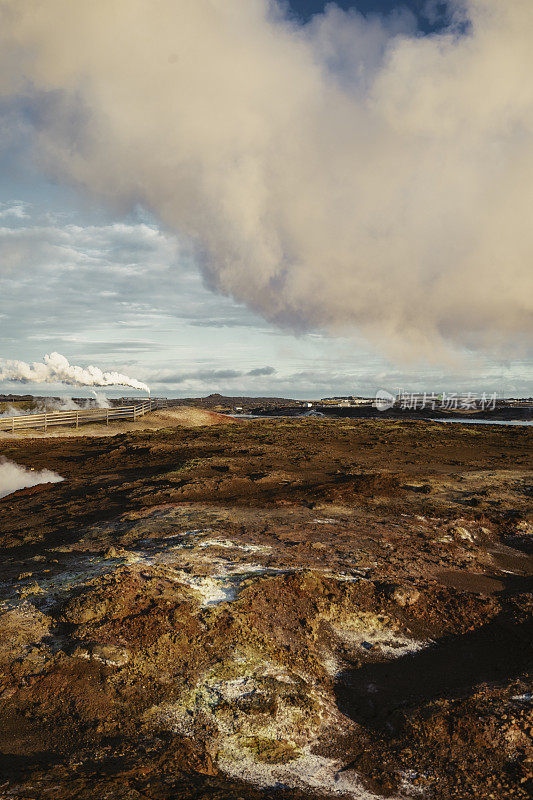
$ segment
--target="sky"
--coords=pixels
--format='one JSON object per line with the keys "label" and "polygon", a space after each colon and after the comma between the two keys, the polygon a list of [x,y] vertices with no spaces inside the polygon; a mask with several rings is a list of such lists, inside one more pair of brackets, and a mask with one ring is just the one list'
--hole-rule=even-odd
{"label": "sky", "polygon": [[[449,3],[383,0],[323,4],[315,0],[292,0],[289,8],[262,0],[199,0],[190,6],[162,0],[155,15],[148,0],[96,0],[91,4],[50,0],[43,6],[28,0],[0,0],[0,355],[1,360],[41,361],[46,353],[60,352],[72,363],[125,373],[150,386],[154,394],[179,397],[220,393],[315,398],[334,395],[372,395],[379,389],[489,392],[517,396],[533,395],[531,372],[533,90],[522,80],[532,64],[533,6],[526,0],[455,0]],[[84,394],[69,387],[3,381],[0,392]]]}
{"label": "sky", "polygon": [[[336,5],[343,10],[348,11],[352,10],[365,15],[389,15],[401,8],[408,9],[416,18],[417,26],[422,33],[429,33],[438,31],[445,25],[449,18],[450,10],[448,3],[438,1],[429,3],[424,0],[403,0],[399,2],[395,0],[337,0]],[[328,3],[321,0],[290,0],[289,5],[291,12],[301,20],[306,23],[316,14],[321,14]]]}

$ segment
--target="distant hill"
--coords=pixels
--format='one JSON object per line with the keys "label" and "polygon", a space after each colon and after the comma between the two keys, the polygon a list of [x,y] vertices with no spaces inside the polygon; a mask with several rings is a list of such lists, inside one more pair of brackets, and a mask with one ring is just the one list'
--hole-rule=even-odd
{"label": "distant hill", "polygon": [[191,406],[213,410],[232,410],[240,406],[244,411],[256,408],[273,408],[304,405],[304,401],[285,398],[273,397],[228,396],[222,395],[218,393],[214,393],[202,398],[189,398],[170,400],[169,403],[173,405],[178,405]]}

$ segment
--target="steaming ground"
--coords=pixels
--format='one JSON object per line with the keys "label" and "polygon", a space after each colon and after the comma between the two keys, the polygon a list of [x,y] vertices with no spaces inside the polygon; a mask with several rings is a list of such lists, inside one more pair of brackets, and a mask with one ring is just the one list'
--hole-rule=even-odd
{"label": "steaming ground", "polygon": [[107,438],[38,439],[4,442],[1,449],[12,461],[65,475],[64,482],[16,493],[1,503],[0,652],[0,760],[2,797],[66,800],[226,800],[313,800],[389,798],[436,800],[528,800],[531,746],[530,629],[532,607],[527,575],[533,574],[530,455],[533,430],[389,420],[272,419],[234,422],[200,412],[185,427],[172,411],[166,429],[126,432]]}
{"label": "steaming ground", "polygon": [[26,415],[45,413],[63,411],[74,411],[82,409],[95,409],[93,408],[105,409],[110,408],[111,404],[103,394],[94,393],[94,398],[81,401],[75,401],[70,397],[66,397],[59,399],[53,398],[37,401],[33,401],[18,403],[0,403],[0,418],[5,417],[28,416]]}
{"label": "steaming ground", "polygon": [[61,476],[54,472],[46,469],[39,471],[25,468],[25,467],[5,459],[0,459],[0,499],[21,489],[47,483],[56,483],[64,480]]}

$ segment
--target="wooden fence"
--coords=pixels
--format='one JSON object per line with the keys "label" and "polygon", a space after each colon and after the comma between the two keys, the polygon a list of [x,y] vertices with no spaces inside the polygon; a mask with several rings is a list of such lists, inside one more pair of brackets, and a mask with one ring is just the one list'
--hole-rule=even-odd
{"label": "wooden fence", "polygon": [[135,404],[105,409],[84,409],[36,414],[29,414],[6,417],[0,417],[0,431],[9,431],[14,432],[30,428],[38,428],[46,431],[50,426],[71,426],[77,429],[80,425],[103,421],[107,424],[114,420],[125,419],[134,421],[145,414],[162,406],[161,401],[151,399]]}

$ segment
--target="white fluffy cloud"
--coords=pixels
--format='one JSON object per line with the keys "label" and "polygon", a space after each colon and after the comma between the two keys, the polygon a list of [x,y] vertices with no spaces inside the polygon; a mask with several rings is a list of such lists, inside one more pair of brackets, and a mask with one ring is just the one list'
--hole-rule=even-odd
{"label": "white fluffy cloud", "polygon": [[[533,6],[530,0],[469,0],[460,4],[471,24],[467,36],[455,29],[429,37],[416,36],[408,15],[379,22],[330,8],[304,29],[289,22],[269,0],[157,0],[94,0],[90,3],[67,0],[2,0],[0,7],[0,95],[25,97],[34,109],[40,161],[51,173],[125,207],[139,201],[155,212],[165,224],[196,242],[204,274],[213,287],[240,300],[268,319],[295,330],[326,328],[336,331],[359,327],[393,353],[420,357],[450,344],[491,347],[500,339],[510,349],[531,330],[533,238],[533,84],[528,78],[533,68]],[[3,263],[13,270],[20,259],[16,246]]]}
{"label": "white fluffy cloud", "polygon": [[[0,294],[2,298],[2,309],[8,321],[3,328],[4,337],[9,335],[21,341],[27,338],[54,336],[59,340],[75,332],[91,334],[103,324],[132,320],[142,328],[143,316],[155,307],[167,311],[176,298],[169,289],[180,290],[175,271],[181,252],[175,237],[164,233],[152,224],[133,220],[89,225],[76,215],[40,213],[29,205],[17,204],[5,207],[5,218],[0,219]],[[13,214],[12,209],[24,208],[24,217]],[[174,279],[169,287],[172,274]]]}

